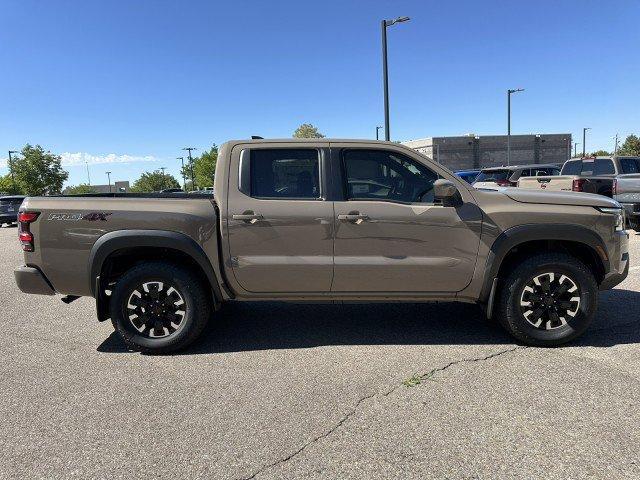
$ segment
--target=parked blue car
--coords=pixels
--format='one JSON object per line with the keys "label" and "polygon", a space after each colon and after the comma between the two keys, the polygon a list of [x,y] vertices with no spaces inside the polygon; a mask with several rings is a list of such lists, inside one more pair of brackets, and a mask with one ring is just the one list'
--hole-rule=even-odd
{"label": "parked blue car", "polygon": [[474,170],[461,170],[453,172],[456,174],[456,175],[470,184],[472,184],[480,173],[480,170]]}

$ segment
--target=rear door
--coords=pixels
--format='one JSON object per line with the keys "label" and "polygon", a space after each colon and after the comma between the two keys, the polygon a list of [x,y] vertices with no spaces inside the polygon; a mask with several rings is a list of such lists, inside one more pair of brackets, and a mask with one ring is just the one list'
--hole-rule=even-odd
{"label": "rear door", "polygon": [[332,145],[331,153],[333,178],[340,179],[341,191],[335,202],[335,216],[334,277],[332,291],[353,293],[384,292],[405,294],[414,293],[455,292],[463,289],[470,282],[475,266],[480,237],[481,213],[472,201],[458,208],[446,207],[434,204],[433,183],[440,175],[457,183],[465,201],[472,200],[471,195],[461,181],[436,165],[429,166],[398,147],[373,148],[369,145],[359,148],[346,143]]}
{"label": "rear door", "polygon": [[322,293],[330,290],[333,273],[333,203],[327,199],[327,143],[293,145],[266,143],[256,144],[236,145],[231,152],[226,223],[234,287],[248,294],[277,293]]}

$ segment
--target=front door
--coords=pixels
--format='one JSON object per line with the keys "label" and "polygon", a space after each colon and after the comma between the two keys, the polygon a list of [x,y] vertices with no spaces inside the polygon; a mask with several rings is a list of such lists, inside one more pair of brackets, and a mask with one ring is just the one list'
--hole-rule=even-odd
{"label": "front door", "polygon": [[[334,279],[332,288],[333,292],[365,293],[369,292],[410,293],[457,292],[466,287],[471,280],[475,266],[479,244],[481,215],[475,204],[469,203],[457,208],[434,204],[433,182],[440,176],[426,162],[406,154],[399,148],[390,147],[386,149],[354,148],[332,144],[333,165],[341,169],[344,197],[335,203]],[[470,194],[461,188],[463,198],[470,199]]]}
{"label": "front door", "polygon": [[327,143],[316,145],[305,144],[293,149],[290,145],[237,145],[232,152],[229,179],[227,230],[233,276],[239,288],[249,293],[325,293],[330,291],[333,272],[333,203],[326,200],[325,159],[328,155]]}

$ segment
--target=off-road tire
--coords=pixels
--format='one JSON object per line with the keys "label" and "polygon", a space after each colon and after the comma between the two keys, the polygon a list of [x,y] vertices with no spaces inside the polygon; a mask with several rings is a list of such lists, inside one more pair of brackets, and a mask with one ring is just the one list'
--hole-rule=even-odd
{"label": "off-road tire", "polygon": [[[546,347],[558,346],[574,339],[581,335],[588,327],[594,318],[597,307],[598,297],[598,286],[593,274],[587,266],[571,255],[560,253],[548,253],[535,255],[523,261],[513,269],[509,275],[503,280],[498,299],[497,317],[502,326],[517,339],[528,345]],[[579,297],[579,305],[574,317],[565,316],[567,324],[549,330],[534,326],[525,317],[521,303],[524,290],[536,277],[550,271],[559,276],[565,275],[578,287]]]}
{"label": "off-road tire", "polygon": [[[110,313],[113,326],[130,349],[147,353],[163,354],[177,351],[183,349],[192,343],[199,337],[206,326],[210,317],[211,307],[205,288],[197,276],[188,270],[171,263],[163,262],[150,262],[133,267],[124,274],[117,282],[110,298]],[[150,282],[161,282],[165,285],[172,285],[184,301],[184,315],[181,320],[179,329],[166,337],[153,338],[138,331],[129,319],[127,307],[133,291]]]}

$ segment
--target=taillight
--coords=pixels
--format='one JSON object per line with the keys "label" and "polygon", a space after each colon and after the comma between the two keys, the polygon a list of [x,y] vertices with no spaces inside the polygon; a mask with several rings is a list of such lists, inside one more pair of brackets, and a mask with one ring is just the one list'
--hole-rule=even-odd
{"label": "taillight", "polygon": [[40,213],[38,212],[19,212],[18,216],[19,228],[19,239],[22,245],[23,251],[32,252],[34,251],[34,239],[33,235],[30,231],[30,224],[34,222],[38,217]]}
{"label": "taillight", "polygon": [[574,179],[572,183],[572,191],[581,192],[583,191],[583,186],[586,180],[584,179]]}
{"label": "taillight", "polygon": [[617,182],[618,184],[618,180],[616,179],[613,180],[612,191],[612,195],[617,195],[618,191],[617,192],[618,187]]}

